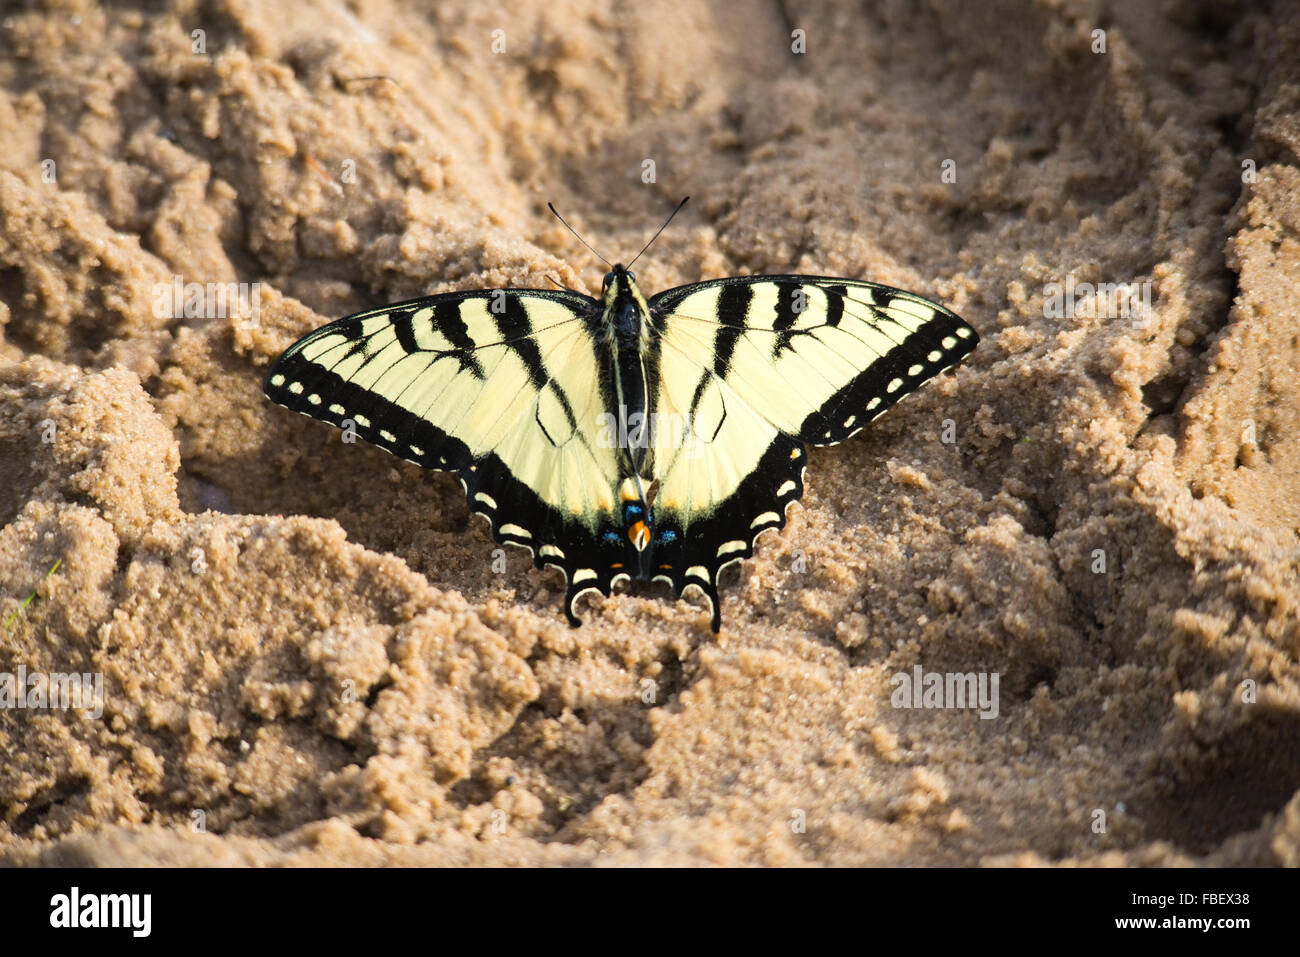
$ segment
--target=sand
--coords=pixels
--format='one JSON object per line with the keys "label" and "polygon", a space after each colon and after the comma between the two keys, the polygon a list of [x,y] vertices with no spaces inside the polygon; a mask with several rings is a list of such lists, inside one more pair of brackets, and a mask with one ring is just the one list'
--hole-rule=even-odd
{"label": "sand", "polygon": [[[0,864],[315,864],[1216,865],[1300,863],[1300,329],[1300,10],[1283,4],[1026,2],[839,5],[551,2],[413,4],[384,1],[69,3],[0,17],[0,617],[0,671],[102,675],[102,713],[45,707],[0,709]],[[266,402],[259,385],[268,363],[300,334],[352,310],[425,293],[497,285],[599,287],[602,266],[546,213],[549,199],[610,259],[630,257],[684,194],[694,199],[636,268],[647,290],[735,273],[796,271],[873,279],[936,297],[969,320],[984,338],[971,358],[844,445],[812,452],[805,500],[744,566],[724,577],[724,630],[715,638],[699,599],[672,600],[660,585],[583,602],[584,628],[564,624],[559,576],[494,545],[450,476],[427,473]],[[996,715],[966,708],[895,708],[898,681],[916,670],[999,677]],[[175,282],[260,284],[257,320],[154,308]],[[1148,283],[1149,310],[1051,300],[1082,283]]]}

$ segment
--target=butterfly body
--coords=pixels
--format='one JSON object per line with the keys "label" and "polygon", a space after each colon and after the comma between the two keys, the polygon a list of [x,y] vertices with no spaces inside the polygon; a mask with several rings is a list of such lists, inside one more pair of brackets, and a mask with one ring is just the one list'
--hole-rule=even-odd
{"label": "butterfly body", "polygon": [[568,290],[497,289],[442,294],[359,313],[315,330],[292,345],[269,369],[263,388],[274,402],[341,427],[426,468],[458,472],[471,508],[488,519],[496,540],[530,549],[537,565],[561,568],[567,580],[564,610],[571,624],[579,624],[574,605],[587,591],[608,595],[616,583],[629,579],[663,581],[679,596],[694,588],[710,602],[712,630],[720,629],[719,572],[750,555],[761,532],[784,527],[787,507],[802,496],[808,446],[837,444],[974,348],[979,336],[953,313],[914,294],[862,281],[804,276],[733,277],[674,288],[646,299],[630,271],[618,264],[607,274],[599,300]]}

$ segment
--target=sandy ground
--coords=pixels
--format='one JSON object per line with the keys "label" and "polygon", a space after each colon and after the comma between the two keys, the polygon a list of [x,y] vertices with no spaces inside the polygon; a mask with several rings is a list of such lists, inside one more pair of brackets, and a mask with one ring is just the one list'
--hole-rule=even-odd
{"label": "sandy ground", "polygon": [[[1300,306],[1300,8],[1289,4],[1026,2],[753,3],[459,2],[196,0],[101,6],[73,0],[0,20],[0,671],[102,674],[103,714],[45,707],[0,709],[0,862],[27,864],[1300,864]],[[741,569],[724,577],[724,632],[714,638],[699,600],[672,601],[660,585],[583,603],[584,628],[563,623],[558,576],[494,546],[451,477],[421,471],[266,402],[259,385],[270,359],[307,330],[365,306],[431,292],[497,285],[599,287],[601,266],[545,212],[550,199],[610,258],[630,256],[683,194],[695,199],[637,268],[647,290],[734,273],[798,271],[874,279],[939,298],[982,332],[973,357],[845,445],[812,453],[806,499]],[[894,707],[895,675],[924,672],[999,674],[998,711]],[[261,283],[258,320],[154,308],[173,281]],[[1150,309],[1126,316],[1088,297],[1063,315],[1051,297],[1064,283],[1149,283]]]}

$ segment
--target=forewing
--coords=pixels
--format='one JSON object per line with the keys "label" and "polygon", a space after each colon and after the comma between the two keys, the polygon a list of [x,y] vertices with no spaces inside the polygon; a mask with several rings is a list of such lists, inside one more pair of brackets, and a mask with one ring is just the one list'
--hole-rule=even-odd
{"label": "forewing", "polygon": [[681,341],[683,350],[698,351],[703,342],[736,393],[782,432],[814,445],[832,445],[842,441],[943,370],[952,367],[973,350],[979,338],[974,329],[945,307],[909,292],[867,282],[804,276],[733,277],[666,290],[649,301],[666,339]]}

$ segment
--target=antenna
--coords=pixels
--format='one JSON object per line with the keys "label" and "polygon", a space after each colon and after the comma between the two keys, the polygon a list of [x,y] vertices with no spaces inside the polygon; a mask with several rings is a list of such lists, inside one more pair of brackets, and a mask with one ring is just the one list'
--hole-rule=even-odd
{"label": "antenna", "polygon": [[626,268],[629,269],[660,235],[682,207],[686,204],[690,197],[686,196],[678,205],[659,229],[632,261],[628,263]]}
{"label": "antenna", "polygon": [[548,208],[567,229],[574,234],[576,238],[598,258],[608,266],[612,268],[612,264],[602,256],[581,237],[564,219],[556,210],[553,204],[548,202]]}

